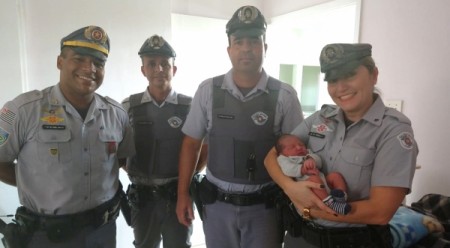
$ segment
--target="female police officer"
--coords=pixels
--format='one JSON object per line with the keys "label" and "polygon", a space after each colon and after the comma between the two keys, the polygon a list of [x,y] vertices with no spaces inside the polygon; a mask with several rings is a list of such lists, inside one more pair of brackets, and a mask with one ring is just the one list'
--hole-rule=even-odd
{"label": "female police officer", "polygon": [[[269,174],[283,189],[297,208],[303,212],[302,227],[302,238],[298,239],[286,238],[286,247],[390,247],[390,236],[387,224],[411,188],[418,150],[409,119],[401,113],[384,105],[379,95],[374,92],[378,76],[378,70],[371,56],[371,44],[329,44],[324,47],[320,55],[321,71],[325,73],[329,94],[337,106],[327,105],[300,124],[292,133],[301,138],[313,152],[321,156],[325,173],[340,172],[345,178],[348,184],[348,198],[353,208],[347,216],[336,215],[311,193],[310,187],[319,187],[315,183],[295,182],[283,175],[276,161],[276,154],[272,148],[265,161]],[[323,219],[340,223],[339,228],[321,227],[317,226],[314,219]]]}

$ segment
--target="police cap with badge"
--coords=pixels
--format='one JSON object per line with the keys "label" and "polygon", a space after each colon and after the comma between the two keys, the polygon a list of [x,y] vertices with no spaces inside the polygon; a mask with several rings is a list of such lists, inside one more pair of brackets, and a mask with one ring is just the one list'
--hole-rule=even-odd
{"label": "police cap with badge", "polygon": [[338,43],[333,44],[329,44],[324,47],[321,52],[320,57],[321,72],[325,73],[324,81],[331,81],[345,77],[349,75],[354,72],[366,57],[371,56],[372,52],[371,53],[372,46],[369,44],[358,43],[352,44]]}
{"label": "police cap with badge", "polygon": [[110,41],[108,36],[105,31],[101,28],[97,26],[88,26],[79,29],[73,32],[65,37],[61,39],[61,50],[65,47],[69,47],[79,54],[92,56],[101,60],[102,61],[106,61],[109,53],[110,47]]}
{"label": "police cap with badge", "polygon": [[265,35],[267,27],[267,24],[264,17],[261,13],[256,7],[252,6],[242,6],[236,11],[226,25],[226,32],[228,36],[232,35],[236,37],[252,36],[256,36]]}
{"label": "police cap with badge", "polygon": [[138,53],[141,57],[144,56],[158,55],[170,57],[175,58],[176,54],[174,50],[168,42],[162,37],[157,35],[153,35],[144,42]]}

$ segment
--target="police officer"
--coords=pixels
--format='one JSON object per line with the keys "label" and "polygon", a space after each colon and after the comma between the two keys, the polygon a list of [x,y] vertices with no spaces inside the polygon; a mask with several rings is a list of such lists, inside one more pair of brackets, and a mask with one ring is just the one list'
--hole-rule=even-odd
{"label": "police officer", "polygon": [[0,180],[18,187],[20,204],[24,205],[18,209],[16,216],[17,222],[26,227],[22,229],[30,247],[116,247],[116,227],[115,220],[119,212],[120,190],[118,176],[120,167],[127,157],[134,154],[134,146],[127,113],[119,103],[95,93],[103,82],[106,61],[110,50],[110,39],[102,28],[95,26],[88,26],[75,31],[61,40],[61,52],[57,59],[57,67],[60,71],[59,83],[40,91],[36,90],[22,94],[5,104],[1,111],[0,118]]}
{"label": "police officer", "polygon": [[[145,41],[138,53],[142,61],[141,71],[148,81],[148,85],[145,91],[131,96],[123,101],[123,105],[128,111],[134,132],[136,151],[136,155],[131,160],[127,168],[131,184],[128,195],[132,208],[132,224],[135,238],[134,243],[135,247],[159,247],[162,238],[164,247],[190,247],[190,237],[192,233],[192,227],[188,227],[179,223],[175,212],[178,174],[178,160],[183,134],[181,130],[189,110],[192,98],[175,92],[172,88],[171,81],[177,70],[175,63],[176,52],[162,36],[154,35]],[[201,162],[198,169],[205,164]],[[205,162],[205,157],[200,160]]]}
{"label": "police officer", "polygon": [[277,223],[277,213],[266,192],[270,192],[274,185],[263,164],[263,160],[268,151],[275,143],[276,136],[282,133],[291,132],[303,119],[300,105],[295,90],[290,86],[268,75],[263,68],[263,62],[267,48],[265,40],[267,24],[264,17],[255,6],[243,6],[238,9],[226,25],[226,31],[229,43],[227,50],[233,67],[226,74],[205,80],[199,87],[194,97],[190,112],[182,129],[185,135],[180,156],[179,171],[180,169],[177,211],[179,221],[188,227],[193,219],[191,200],[188,189],[191,177],[194,172],[196,157],[203,139],[207,138],[209,149],[205,183],[205,189],[199,191],[204,202],[203,215],[203,229],[205,233],[207,246],[218,248],[240,247],[249,248],[270,248],[281,247],[280,227]]}
{"label": "police officer", "polygon": [[[325,75],[325,79],[328,83],[328,93],[337,105],[325,105],[299,125],[292,133],[304,141],[313,152],[321,156],[325,173],[338,172],[343,175],[348,185],[348,200],[353,208],[348,215],[337,215],[329,214],[321,201],[307,188],[314,185],[301,182],[295,182],[283,175],[276,162],[276,153],[272,149],[266,160],[267,170],[295,204],[298,209],[302,210],[304,223],[313,222],[317,225],[303,225],[303,237],[295,240],[287,237],[285,247],[392,247],[388,223],[406,195],[410,192],[418,153],[418,148],[414,138],[410,120],[403,114],[391,108],[386,107],[375,89],[378,77],[378,70],[372,57],[372,48],[370,44],[328,44],[322,50],[320,57],[321,70]],[[340,227],[330,229],[329,225]],[[321,223],[322,227],[316,224]]]}

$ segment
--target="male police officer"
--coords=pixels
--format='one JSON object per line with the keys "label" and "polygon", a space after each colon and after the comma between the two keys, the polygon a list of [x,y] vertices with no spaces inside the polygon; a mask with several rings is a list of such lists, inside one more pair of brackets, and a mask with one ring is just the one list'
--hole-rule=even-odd
{"label": "male police officer", "polygon": [[27,247],[103,247],[108,248],[116,246],[116,227],[115,220],[119,212],[120,190],[118,177],[119,171],[119,161],[134,154],[134,146],[128,116],[120,104],[108,98],[95,94],[103,81],[106,61],[110,48],[109,38],[102,28],[95,26],[88,26],[75,31],[61,40],[61,53],[57,59],[57,66],[60,71],[60,82],[41,91],[36,90],[22,94],[5,104],[0,114],[0,181],[17,186],[22,207],[18,209],[16,217],[25,240],[29,241]]}
{"label": "male police officer", "polygon": [[177,70],[175,63],[175,52],[168,42],[161,36],[155,35],[146,40],[139,51],[142,62],[141,70],[149,83],[147,89],[143,92],[135,94],[124,100],[123,105],[128,111],[134,132],[136,151],[136,155],[131,160],[127,169],[132,183],[128,192],[129,199],[132,207],[132,223],[135,239],[134,243],[135,247],[159,247],[162,235],[164,247],[190,247],[190,237],[192,233],[192,227],[188,227],[179,223],[175,212],[178,170],[178,156],[180,149],[183,135],[181,128],[186,118],[192,98],[175,92],[172,88],[171,81]]}
{"label": "male police officer", "polygon": [[262,67],[267,47],[265,41],[266,25],[265,18],[255,6],[243,6],[236,11],[225,27],[229,43],[227,49],[233,68],[224,75],[208,79],[200,85],[194,97],[190,113],[182,130],[186,135],[184,139],[180,156],[177,214],[179,221],[185,225],[190,225],[193,215],[191,201],[188,190],[190,181],[193,174],[197,155],[203,140],[207,136],[209,149],[206,177],[200,186],[200,197],[203,201],[203,228],[205,233],[207,246],[217,248],[225,247],[266,248],[281,247],[281,231],[277,221],[277,214],[268,194],[275,186],[262,163],[266,154],[275,143],[275,137],[282,133],[288,133],[303,120],[301,108],[295,90],[288,85],[268,76]]}

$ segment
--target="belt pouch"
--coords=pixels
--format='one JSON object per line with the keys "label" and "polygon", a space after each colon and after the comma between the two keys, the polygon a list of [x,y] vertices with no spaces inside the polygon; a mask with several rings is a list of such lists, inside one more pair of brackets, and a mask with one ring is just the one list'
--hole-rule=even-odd
{"label": "belt pouch", "polygon": [[215,202],[217,198],[218,191],[217,190],[217,186],[216,186],[207,180],[205,176],[200,183],[199,188],[199,196],[201,200],[202,203],[206,205],[207,204],[211,204]]}

